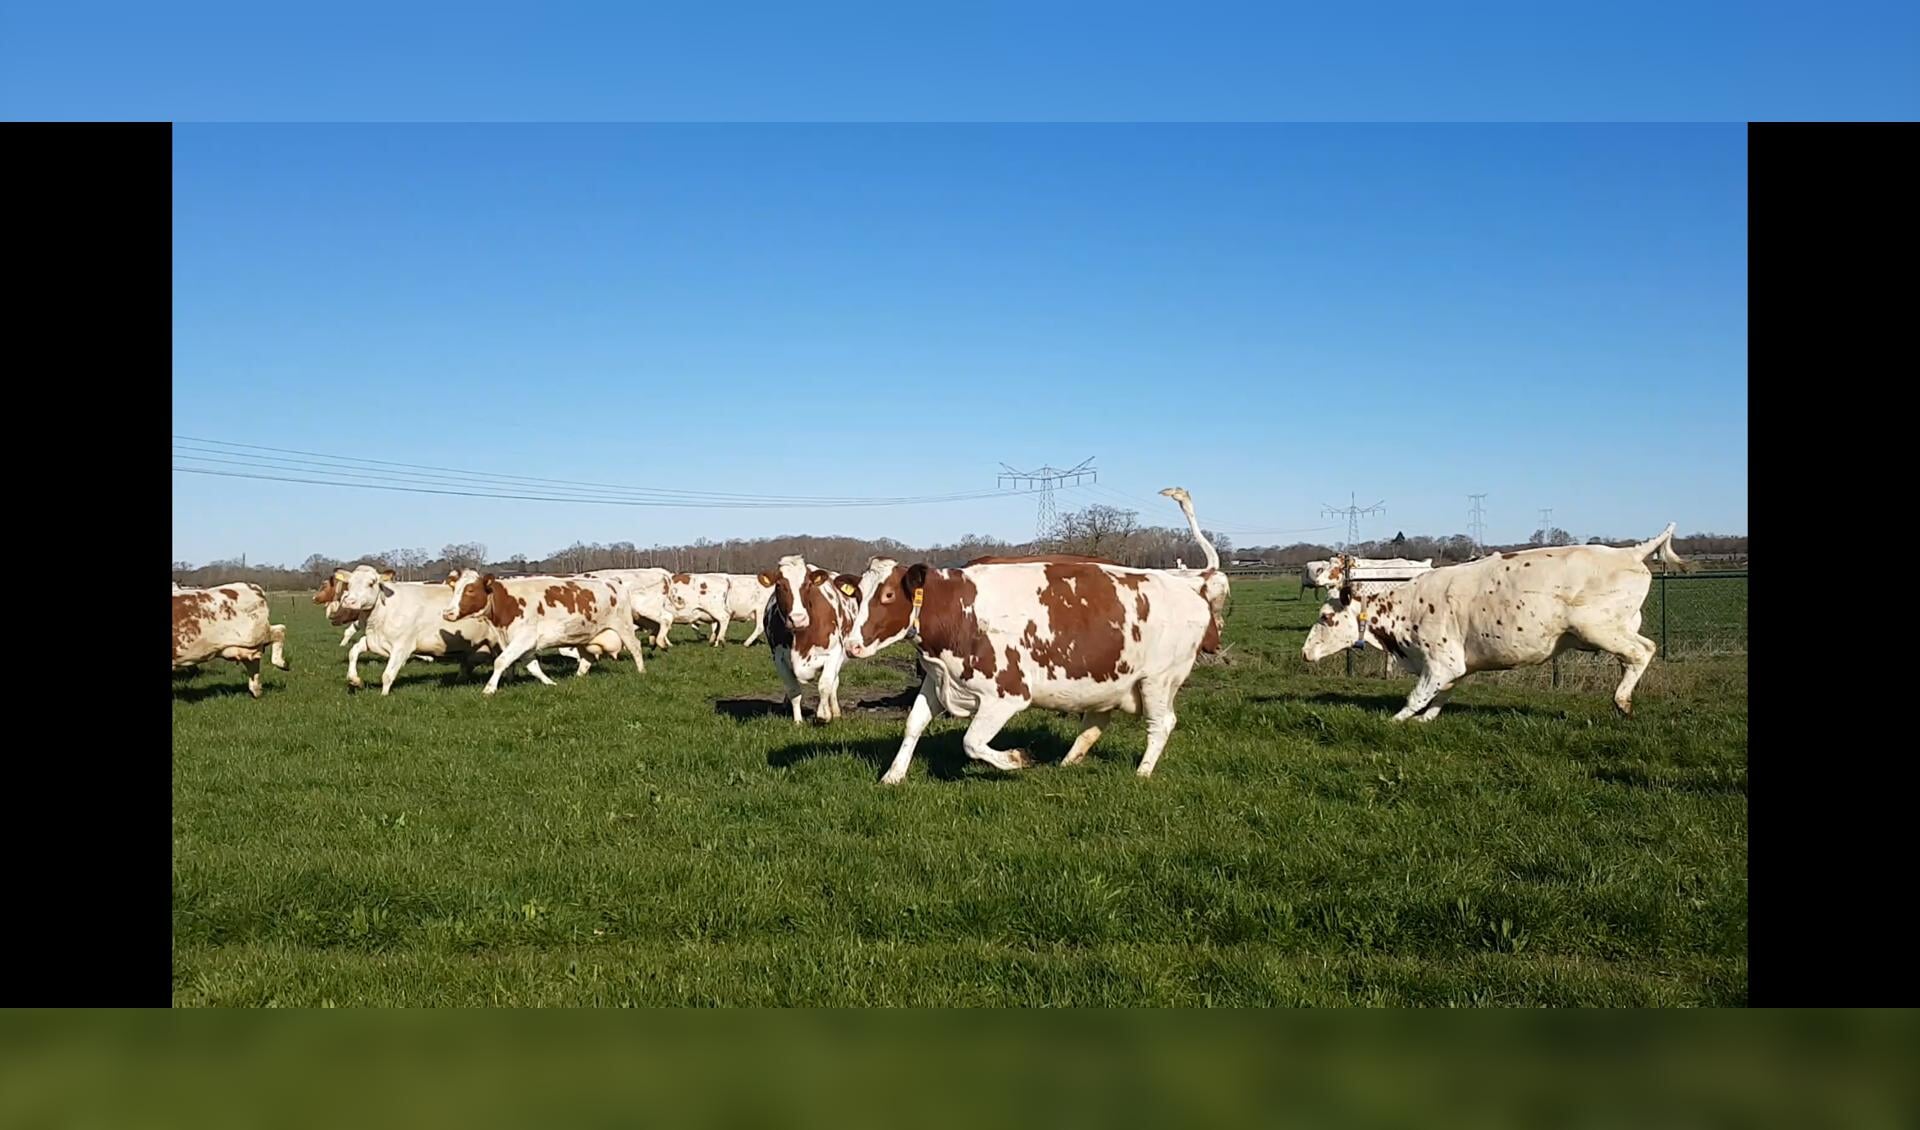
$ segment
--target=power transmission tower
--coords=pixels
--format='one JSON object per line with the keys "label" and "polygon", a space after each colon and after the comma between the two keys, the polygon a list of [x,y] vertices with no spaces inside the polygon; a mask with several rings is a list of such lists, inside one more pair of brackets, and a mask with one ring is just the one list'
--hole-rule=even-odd
{"label": "power transmission tower", "polygon": [[1003,471],[998,477],[998,484],[1004,487],[1010,483],[1021,492],[1033,492],[1039,495],[1035,538],[1044,539],[1051,535],[1057,522],[1057,516],[1053,493],[1055,486],[1077,485],[1083,480],[1097,482],[1097,469],[1090,467],[1095,457],[1089,457],[1073,468],[1062,470],[1048,465],[1029,471],[1019,471],[1002,462]]}
{"label": "power transmission tower", "polygon": [[1468,494],[1471,505],[1469,517],[1469,532],[1477,552],[1484,553],[1484,510],[1482,503],[1487,493]]}
{"label": "power transmission tower", "polygon": [[1350,491],[1350,504],[1345,507],[1338,507],[1328,504],[1323,509],[1323,517],[1346,517],[1348,525],[1346,545],[1351,546],[1359,541],[1359,517],[1385,513],[1384,499],[1364,508],[1357,506],[1354,500],[1354,495]]}
{"label": "power transmission tower", "polygon": [[1539,509],[1542,535],[1545,540],[1551,532],[1551,519],[1554,508],[1548,507],[1544,507]]}

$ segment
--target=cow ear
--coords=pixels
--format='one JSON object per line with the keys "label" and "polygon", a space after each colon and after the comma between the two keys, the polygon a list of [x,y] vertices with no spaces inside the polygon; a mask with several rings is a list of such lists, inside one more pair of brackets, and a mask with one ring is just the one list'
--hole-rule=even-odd
{"label": "cow ear", "polygon": [[456,586],[460,576],[458,571],[451,571],[445,580],[445,584],[450,587]]}
{"label": "cow ear", "polygon": [[396,578],[397,574],[395,570],[391,569],[380,570],[379,575],[381,582],[391,582]]}
{"label": "cow ear", "polygon": [[849,597],[857,596],[859,591],[859,578],[849,574],[842,574],[835,582],[837,588],[845,595]]}
{"label": "cow ear", "polygon": [[480,583],[483,591],[491,592],[494,586],[496,578],[494,574],[490,573],[486,573],[481,578]]}
{"label": "cow ear", "polygon": [[774,587],[774,582],[766,572],[756,573],[756,579],[761,586],[769,588]]}
{"label": "cow ear", "polygon": [[907,569],[903,578],[903,586],[909,594],[924,588],[928,571],[928,567],[923,563],[917,563]]}
{"label": "cow ear", "polygon": [[826,571],[822,569],[814,569],[809,572],[807,576],[807,583],[817,585],[825,583],[831,579],[831,575]]}
{"label": "cow ear", "polygon": [[336,582],[344,583],[348,579],[349,575],[344,569],[336,569],[333,574],[332,579]]}

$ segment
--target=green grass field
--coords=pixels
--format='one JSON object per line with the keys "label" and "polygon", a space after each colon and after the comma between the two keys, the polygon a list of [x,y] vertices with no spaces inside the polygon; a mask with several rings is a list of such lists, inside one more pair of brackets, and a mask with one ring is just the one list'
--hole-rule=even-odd
{"label": "green grass field", "polygon": [[[1198,668],[1178,700],[1179,726],[1152,780],[1132,775],[1146,737],[1139,719],[1118,717],[1085,764],[1003,774],[969,764],[958,747],[965,721],[935,721],[902,788],[874,783],[897,745],[910,677],[907,648],[846,669],[841,722],[797,727],[775,711],[779,687],[766,647],[706,649],[684,628],[641,677],[623,660],[573,680],[567,660],[547,662],[554,689],[514,672],[490,701],[451,664],[410,663],[388,699],[377,695],[381,660],[362,661],[373,691],[347,695],[339,635],[303,597],[274,596],[274,619],[288,624],[290,672],[267,670],[264,700],[247,698],[240,670],[224,662],[173,682],[173,995],[176,1005],[458,1004],[831,1005],[1745,1004],[1747,983],[1747,693],[1744,655],[1658,661],[1636,692],[1634,719],[1614,716],[1611,662],[1567,664],[1557,690],[1545,668],[1469,680],[1433,725],[1390,724],[1412,680],[1344,675],[1340,659],[1307,667],[1298,650],[1316,608],[1291,580],[1237,583],[1223,663]],[[1070,718],[1029,710],[1000,739],[1057,761],[1076,731]]]}

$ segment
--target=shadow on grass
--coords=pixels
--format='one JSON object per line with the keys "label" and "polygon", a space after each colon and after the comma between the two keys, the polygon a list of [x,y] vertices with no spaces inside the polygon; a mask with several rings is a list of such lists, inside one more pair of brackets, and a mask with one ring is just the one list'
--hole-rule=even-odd
{"label": "shadow on grass", "polygon": [[[802,732],[800,741],[769,751],[767,765],[781,769],[818,757],[850,757],[867,763],[878,777],[891,763],[900,745],[901,735],[857,739],[835,738],[825,726]],[[974,773],[965,772],[971,760],[963,749],[964,725],[951,722],[936,733],[932,727],[924,733],[914,752],[914,761],[925,766],[929,777],[946,782],[967,777],[1004,780],[1012,778],[1016,773],[996,771],[983,765]],[[1068,745],[1051,731],[1037,726],[1003,730],[992,743],[999,749],[1025,749],[1034,766],[1055,764],[1064,756]]]}
{"label": "shadow on grass", "polygon": [[[1259,704],[1324,704],[1345,705],[1392,714],[1396,713],[1406,705],[1408,695],[1389,693],[1375,694],[1327,691],[1308,694],[1272,694],[1247,696],[1247,702]],[[1566,717],[1568,712],[1565,708],[1519,704],[1483,704],[1463,703],[1456,700],[1446,704],[1439,716],[1458,715],[1491,716],[1519,714],[1555,718]]]}
{"label": "shadow on grass", "polygon": [[[843,686],[840,691],[840,707],[847,716],[877,719],[904,719],[918,691],[918,685],[900,690],[873,688],[860,689]],[[778,694],[714,700],[714,712],[740,723],[766,717],[791,718],[791,709]],[[817,688],[810,686],[803,688],[804,717],[811,720],[817,701]]]}
{"label": "shadow on grass", "polygon": [[[186,702],[195,702],[232,696],[250,697],[246,683],[242,681],[181,686],[175,683],[174,696],[176,700]],[[275,689],[272,683],[263,679],[263,693],[270,696]]]}

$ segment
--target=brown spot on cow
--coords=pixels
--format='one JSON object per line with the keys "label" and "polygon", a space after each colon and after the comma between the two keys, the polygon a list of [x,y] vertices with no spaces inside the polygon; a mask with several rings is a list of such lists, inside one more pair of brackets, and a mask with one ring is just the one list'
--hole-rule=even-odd
{"label": "brown spot on cow", "polygon": [[1136,613],[1139,621],[1144,622],[1149,618],[1150,606],[1147,594],[1143,593],[1136,593],[1135,606]]}
{"label": "brown spot on cow", "polygon": [[706,582],[702,582],[699,586],[698,593],[703,596],[708,593],[708,585]]}
{"label": "brown spot on cow", "polygon": [[[950,576],[942,572],[930,571],[922,574],[922,606],[919,627],[921,651],[931,655],[953,655],[961,660],[960,678],[969,679],[977,675],[994,676],[999,667],[991,640],[979,625],[973,609],[977,596],[976,585],[964,572],[956,571]],[[907,607],[911,616],[911,589],[907,589]]]}
{"label": "brown spot on cow", "polygon": [[869,646],[881,640],[893,637],[906,631],[911,619],[911,598],[913,590],[924,585],[928,570],[924,563],[911,566],[895,566],[888,576],[880,580],[866,602],[866,621],[861,630],[861,642]]}
{"label": "brown spot on cow", "polygon": [[1131,636],[1134,641],[1139,642],[1142,638],[1142,633],[1139,625],[1137,622],[1131,626]]}
{"label": "brown spot on cow", "polygon": [[1523,563],[1524,567],[1531,567],[1532,561],[1528,561]]}
{"label": "brown spot on cow", "polygon": [[688,584],[691,580],[691,575],[687,573],[677,573],[672,575],[671,580],[673,584]]}
{"label": "brown spot on cow", "polygon": [[206,604],[213,598],[204,591],[172,595],[173,639],[173,658],[177,660],[178,656],[202,633],[202,622],[206,617]]}
{"label": "brown spot on cow", "polygon": [[1030,691],[1025,681],[1017,649],[1009,645],[1005,650],[1006,663],[995,680],[999,695],[1003,697],[1030,698]]}
{"label": "brown spot on cow", "polygon": [[1431,601],[1428,604],[1429,614],[1436,614],[1436,610],[1435,606]]}
{"label": "brown spot on cow", "polygon": [[1137,591],[1147,580],[1146,574],[1128,572],[1114,575],[1113,579],[1116,584]]}
{"label": "brown spot on cow", "polygon": [[459,602],[456,608],[456,618],[464,618],[478,614],[487,606],[489,594],[495,582],[494,574],[489,573],[483,575],[461,592]]}
{"label": "brown spot on cow", "polygon": [[1371,627],[1372,633],[1383,649],[1398,657],[1403,657],[1406,653],[1404,648],[1394,636],[1377,624]]}
{"label": "brown spot on cow", "polygon": [[1067,678],[1090,678],[1097,682],[1118,679],[1120,658],[1126,642],[1122,628],[1126,614],[1111,576],[1097,566],[1085,563],[1052,563],[1044,568],[1046,584],[1038,593],[1039,602],[1047,611],[1050,640],[1042,641],[1031,621],[1022,642],[1037,661],[1050,670],[1058,667]]}
{"label": "brown spot on cow", "polygon": [[572,613],[592,619],[597,613],[597,597],[593,591],[569,580],[565,585],[550,586],[545,590],[544,601],[545,606],[564,608]]}
{"label": "brown spot on cow", "polygon": [[1209,612],[1207,624],[1199,648],[1199,653],[1214,654],[1219,651],[1221,644],[1221,633],[1219,620]]}

